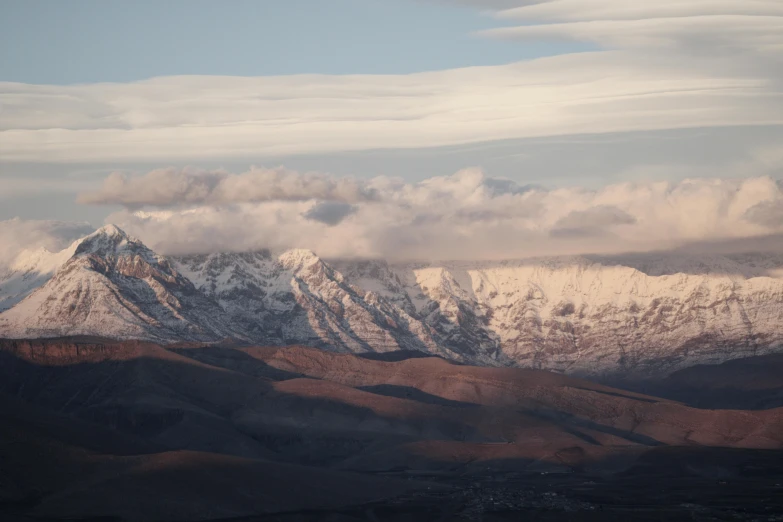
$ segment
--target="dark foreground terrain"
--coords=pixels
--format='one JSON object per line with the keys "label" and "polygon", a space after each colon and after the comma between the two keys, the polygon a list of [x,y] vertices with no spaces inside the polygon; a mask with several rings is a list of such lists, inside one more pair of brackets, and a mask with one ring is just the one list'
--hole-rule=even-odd
{"label": "dark foreground terrain", "polygon": [[[759,379],[720,367],[699,369],[694,379],[675,378],[679,386],[665,399],[542,371],[470,367],[409,353],[360,356],[335,354],[307,348],[242,348],[222,346],[171,346],[92,339],[64,339],[44,341],[0,341],[0,521],[182,521],[209,520],[263,521],[596,520],[783,520],[783,409],[774,407],[778,382],[768,370],[771,361],[742,367],[772,375],[762,386]],[[693,406],[734,396],[708,376],[711,371],[734,376],[731,386],[744,387],[747,409],[711,409]],[[709,387],[718,387],[717,399],[709,399]]]}
{"label": "dark foreground terrain", "polygon": [[[655,452],[643,463],[615,476],[603,477],[574,472],[539,474],[495,473],[490,470],[466,475],[414,476],[417,480],[425,479],[449,488],[414,492],[389,501],[377,502],[342,510],[305,511],[242,519],[248,521],[275,521],[286,522],[309,521],[430,521],[463,520],[504,521],[534,520],[539,521],[724,521],[783,521],[783,479],[780,472],[783,462],[778,454],[746,452],[734,453],[710,452],[696,453],[671,452],[667,455]],[[706,459],[701,468],[682,469],[668,458],[697,462]],[[649,460],[663,457],[664,463],[653,465]]]}

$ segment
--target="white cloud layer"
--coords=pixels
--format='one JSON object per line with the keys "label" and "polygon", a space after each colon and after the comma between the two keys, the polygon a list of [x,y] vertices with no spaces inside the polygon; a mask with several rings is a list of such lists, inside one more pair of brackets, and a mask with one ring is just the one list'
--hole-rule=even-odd
{"label": "white cloud layer", "polygon": [[94,229],[89,223],[68,222],[44,220],[24,220],[16,218],[8,220],[0,221],[0,275],[21,251],[45,248],[51,252],[57,252],[68,246],[75,240],[92,232]]}
{"label": "white cloud layer", "polygon": [[601,51],[570,54],[497,67],[481,67],[407,75],[349,76],[306,75],[258,78],[220,77],[163,77],[135,83],[52,86],[0,83],[0,160],[58,162],[145,161],[255,158],[341,151],[434,147],[514,138],[663,129],[783,123],[783,9],[779,0],[662,0],[654,2],[630,2],[626,0],[466,1],[524,25],[488,30],[487,36],[521,39],[567,39],[597,44]]}
{"label": "white cloud layer", "polygon": [[[197,253],[222,250],[309,248],[326,257],[379,257],[399,260],[422,259],[503,259],[547,255],[644,251],[674,247],[693,242],[745,238],[783,232],[783,191],[780,183],[768,177],[733,180],[699,179],[670,182],[620,183],[593,190],[576,187],[547,190],[535,187],[522,187],[511,181],[490,178],[478,169],[468,169],[447,177],[435,177],[415,184],[382,177],[355,183],[358,193],[372,193],[370,199],[333,198],[332,187],[341,185],[342,180],[319,174],[324,191],[309,191],[313,199],[281,198],[249,203],[247,198],[219,199],[210,204],[191,205],[192,201],[175,189],[168,195],[155,194],[164,208],[119,211],[106,218],[164,253]],[[223,174],[223,182],[244,178],[247,174]],[[277,171],[277,175],[301,179],[298,173]],[[143,199],[133,194],[125,194],[137,204]],[[136,180],[127,180],[127,187],[135,187]],[[171,208],[178,201],[181,208]]]}

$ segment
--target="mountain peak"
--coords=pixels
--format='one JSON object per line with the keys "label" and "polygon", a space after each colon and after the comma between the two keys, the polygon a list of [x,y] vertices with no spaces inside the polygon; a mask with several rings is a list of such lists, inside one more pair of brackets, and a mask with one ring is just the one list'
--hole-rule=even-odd
{"label": "mountain peak", "polygon": [[314,264],[320,261],[320,259],[313,251],[306,249],[292,249],[284,252],[278,257],[278,261],[285,267],[289,269],[300,269]]}
{"label": "mountain peak", "polygon": [[98,229],[94,232],[80,240],[75,252],[76,255],[81,254],[99,253],[100,254],[116,254],[127,251],[136,251],[149,252],[149,249],[139,240],[129,235],[117,226],[112,224],[108,224]]}
{"label": "mountain peak", "polygon": [[129,238],[128,234],[114,224],[107,224],[100,228],[95,231],[91,236],[102,235],[112,237],[120,237],[125,239]]}

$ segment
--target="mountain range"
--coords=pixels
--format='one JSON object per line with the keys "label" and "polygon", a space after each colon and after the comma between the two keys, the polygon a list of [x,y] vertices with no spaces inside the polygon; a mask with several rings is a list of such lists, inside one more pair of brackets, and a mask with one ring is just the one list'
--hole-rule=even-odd
{"label": "mountain range", "polygon": [[497,262],[442,262],[390,263],[380,260],[324,260],[309,250],[267,251],[180,256],[161,256],[115,226],[107,225],[59,252],[22,251],[0,276],[0,338],[45,338],[80,335],[161,343],[193,342],[244,345],[304,345],[343,353],[418,351],[467,364],[545,369],[574,375],[624,378],[665,376],[688,367],[783,351],[783,256],[773,254],[580,256]]}

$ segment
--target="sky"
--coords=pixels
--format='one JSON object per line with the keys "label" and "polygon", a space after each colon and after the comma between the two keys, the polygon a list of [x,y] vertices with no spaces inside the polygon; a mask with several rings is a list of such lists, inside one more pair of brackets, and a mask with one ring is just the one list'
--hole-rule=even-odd
{"label": "sky", "polygon": [[60,232],[113,222],[164,252],[304,247],[341,257],[499,257],[666,248],[689,242],[756,237],[783,232],[783,9],[779,0],[660,0],[652,4],[615,0],[307,0],[226,1],[0,0],[0,221],[0,240],[11,249],[56,245]]}
{"label": "sky", "polygon": [[4,81],[58,85],[105,82],[130,82],[162,76],[185,75],[257,76],[304,74],[402,74],[483,65],[497,65],[584,48],[585,44],[544,41],[522,46],[506,41],[479,38],[472,33],[497,26],[497,22],[479,10],[413,0],[229,0],[223,3],[209,0],[139,0],[132,3],[114,0],[37,0],[32,2],[5,1],[0,25],[0,69]]}

